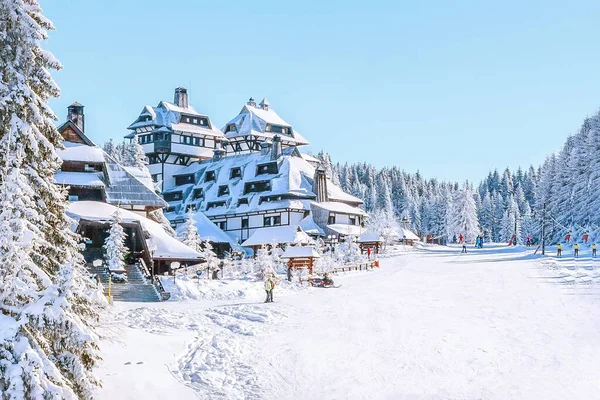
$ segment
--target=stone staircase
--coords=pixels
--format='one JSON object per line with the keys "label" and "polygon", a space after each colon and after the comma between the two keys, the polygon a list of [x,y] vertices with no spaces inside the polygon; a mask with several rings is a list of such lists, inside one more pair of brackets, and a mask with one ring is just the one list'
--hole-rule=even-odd
{"label": "stone staircase", "polygon": [[[113,301],[133,302],[155,302],[162,301],[154,285],[148,282],[136,265],[126,265],[125,269],[125,273],[128,279],[126,283],[118,283],[112,282],[111,287],[111,295]],[[104,288],[105,295],[108,295],[108,291],[109,273],[102,267],[94,267],[92,263],[94,259],[98,259],[101,257],[90,257],[86,257],[89,273],[98,276]]]}

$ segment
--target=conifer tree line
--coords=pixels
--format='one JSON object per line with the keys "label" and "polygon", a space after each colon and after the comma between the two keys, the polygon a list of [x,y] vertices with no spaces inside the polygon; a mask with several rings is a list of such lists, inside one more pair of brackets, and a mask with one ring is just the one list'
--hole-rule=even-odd
{"label": "conifer tree line", "polygon": [[487,241],[506,242],[515,234],[517,243],[524,243],[528,236],[535,242],[540,242],[543,222],[546,242],[550,244],[564,241],[567,234],[571,234],[571,240],[581,241],[587,233],[590,242],[600,239],[600,111],[585,120],[577,133],[568,137],[561,150],[548,156],[542,166],[490,172],[476,187],[470,183],[446,182],[422,177],[420,173],[409,174],[397,167],[378,169],[366,162],[349,164],[333,163],[328,153],[321,152],[316,155],[325,166],[331,179],[345,191],[364,200],[364,209],[370,213],[387,212],[399,220],[407,218],[411,229],[421,235],[430,234],[451,239],[456,234],[468,235],[475,230]]}

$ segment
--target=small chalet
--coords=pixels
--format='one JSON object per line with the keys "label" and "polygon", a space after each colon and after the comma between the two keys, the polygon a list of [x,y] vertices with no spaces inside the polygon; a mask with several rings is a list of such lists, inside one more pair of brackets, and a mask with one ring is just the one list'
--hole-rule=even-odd
{"label": "small chalet", "polygon": [[366,253],[370,249],[373,254],[379,254],[380,249],[383,243],[383,239],[378,233],[371,231],[367,231],[360,235],[357,241],[359,245],[362,254]]}
{"label": "small chalet", "polygon": [[[288,260],[288,270],[308,270],[308,273],[312,275],[314,266],[314,261],[321,257],[313,246],[288,246],[280,258]],[[289,273],[288,276],[292,276]]]}
{"label": "small chalet", "polygon": [[152,212],[164,208],[166,204],[163,199],[124,167],[119,164],[88,138],[84,132],[84,106],[76,102],[68,107],[67,121],[57,128],[64,140],[64,148],[56,151],[62,162],[61,168],[55,175],[55,184],[68,187],[68,201],[95,201],[104,202],[147,216]]}

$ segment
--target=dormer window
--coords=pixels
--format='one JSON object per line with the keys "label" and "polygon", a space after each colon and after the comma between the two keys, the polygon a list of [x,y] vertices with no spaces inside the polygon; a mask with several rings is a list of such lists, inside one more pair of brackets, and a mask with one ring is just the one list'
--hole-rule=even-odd
{"label": "dormer window", "polygon": [[226,203],[224,202],[226,201],[214,201],[216,202],[211,202],[207,203],[207,207],[206,209],[207,211],[211,209],[212,208],[220,207],[224,207]]}
{"label": "dormer window", "polygon": [[216,180],[216,176],[215,171],[207,171],[205,175],[205,182],[215,181]]}
{"label": "dormer window", "polygon": [[222,196],[229,195],[229,189],[228,185],[221,185],[223,186],[219,186],[218,192],[218,196]]}
{"label": "dormer window", "polygon": [[179,192],[175,192],[165,193],[164,196],[164,200],[168,202],[177,201],[181,201],[183,196],[181,191],[177,191]]}
{"label": "dormer window", "polygon": [[249,204],[248,199],[249,198],[239,198],[238,201],[238,207],[242,205],[247,205]]}
{"label": "dormer window", "polygon": [[236,132],[235,124],[230,124],[227,126],[226,133],[231,132]]}
{"label": "dormer window", "polygon": [[275,133],[284,134],[288,135],[290,132],[290,128],[278,125],[274,125],[268,124],[265,129],[266,132],[270,132]]}
{"label": "dormer window", "polygon": [[203,199],[204,197],[203,189],[199,188],[197,188],[193,190],[193,199],[195,200],[199,199]]}
{"label": "dormer window", "polygon": [[270,181],[259,181],[257,182],[247,182],[244,187],[244,194],[260,192],[269,191],[271,190],[271,185]]}
{"label": "dormer window", "polygon": [[180,175],[175,177],[175,184],[179,186],[179,185],[183,185],[187,184],[194,183],[194,174],[188,174],[184,175]]}
{"label": "dormer window", "polygon": [[230,179],[237,178],[241,177],[242,176],[241,167],[235,167],[231,169],[230,174]]}
{"label": "dormer window", "polygon": [[275,162],[270,162],[272,163],[262,164],[257,166],[257,170],[256,175],[271,174],[277,174],[278,172],[277,163]]}

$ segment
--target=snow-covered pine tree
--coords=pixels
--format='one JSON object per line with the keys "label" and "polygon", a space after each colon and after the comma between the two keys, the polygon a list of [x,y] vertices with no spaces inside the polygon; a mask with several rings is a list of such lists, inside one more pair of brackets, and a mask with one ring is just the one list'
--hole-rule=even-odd
{"label": "snow-covered pine tree", "polygon": [[106,265],[111,270],[123,270],[125,267],[125,255],[128,251],[125,245],[125,239],[126,235],[122,226],[121,225],[122,220],[120,211],[117,209],[111,218],[109,235],[106,237],[104,245]]}
{"label": "snow-covered pine tree", "polygon": [[137,140],[133,140],[127,145],[126,150],[129,155],[128,158],[128,166],[131,166],[139,168],[147,168],[147,157],[142,147]]}
{"label": "snow-covered pine tree", "polygon": [[111,139],[103,145],[103,150],[116,161],[121,164],[122,164],[122,160],[121,159],[122,155],[115,144],[113,139]]}
{"label": "snow-covered pine tree", "polygon": [[462,234],[466,241],[470,243],[474,242],[476,237],[480,232],[477,216],[477,210],[473,192],[468,182],[463,185],[463,188],[454,193],[452,204],[450,208],[450,214],[448,219],[449,227],[449,240],[454,235],[458,236]]}
{"label": "snow-covered pine tree", "polygon": [[186,215],[186,220],[182,228],[179,236],[179,240],[187,246],[198,252],[202,252],[202,241],[199,236],[198,231],[196,226],[195,213],[190,207]]}
{"label": "snow-covered pine tree", "polygon": [[[53,29],[52,23],[43,16],[41,9],[35,0],[5,0],[0,3],[0,57],[0,100],[0,136],[4,142],[1,146],[0,161],[3,171],[2,181],[7,185],[14,185],[17,178],[22,190],[31,200],[31,212],[24,213],[23,203],[13,202],[23,209],[7,211],[4,222],[13,220],[19,213],[28,228],[20,232],[30,245],[19,245],[22,265],[32,262],[36,270],[36,286],[31,286],[29,295],[10,299],[11,290],[3,291],[3,305],[11,304],[3,313],[3,319],[18,319],[18,325],[3,338],[3,361],[0,376],[0,393],[15,393],[12,398],[89,398],[97,382],[92,371],[97,362],[97,337],[93,331],[98,319],[99,304],[92,301],[90,295],[95,285],[86,277],[84,262],[77,245],[79,238],[70,228],[72,222],[66,215],[66,192],[54,184],[54,176],[61,163],[54,148],[62,146],[62,139],[54,124],[55,116],[47,104],[49,98],[58,96],[59,89],[48,71],[62,67],[53,55],[40,47],[40,41],[47,39],[47,31]],[[17,271],[19,264],[5,263],[0,273],[2,284],[11,287],[29,282],[23,269]],[[23,242],[18,236],[9,236],[4,238],[7,251],[11,243]],[[25,386],[17,386],[20,378],[25,378]],[[13,374],[9,376],[3,373],[9,368]],[[15,257],[9,251],[4,256]]]}

